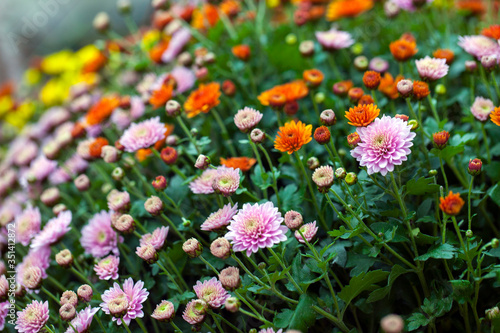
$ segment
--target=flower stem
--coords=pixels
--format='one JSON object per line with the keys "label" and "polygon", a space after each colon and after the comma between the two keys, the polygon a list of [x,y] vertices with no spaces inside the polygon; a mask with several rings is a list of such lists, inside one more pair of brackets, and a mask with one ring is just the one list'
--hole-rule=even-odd
{"label": "flower stem", "polygon": [[121,321],[123,325],[128,333],[132,333],[131,332],[128,326],[123,319]]}
{"label": "flower stem", "polygon": [[319,307],[315,305],[313,305],[312,308],[313,310],[322,315],[326,318],[333,322],[341,331],[345,333],[349,332],[349,330],[345,324],[344,323],[344,322],[338,319],[331,314],[325,311]]}
{"label": "flower stem", "polygon": [[214,117],[219,126],[222,133],[222,137],[226,140],[227,146],[232,156],[236,157],[237,155],[236,151],[230,138],[226,127],[224,123],[219,114],[215,108],[211,109],[212,114]]}
{"label": "flower stem", "polygon": [[202,261],[217,275],[219,275],[219,274],[218,270],[213,267],[201,254],[198,258]]}
{"label": "flower stem", "polygon": [[264,154],[269,165],[269,167],[271,171],[273,179],[273,189],[274,189],[277,201],[277,205],[278,207],[280,206],[279,193],[278,194],[277,179],[274,170],[272,162],[268,153],[266,149],[260,144],[258,144],[258,146]]}
{"label": "flower stem", "polygon": [[485,130],[485,127],[484,122],[481,122],[481,127],[483,138],[484,143],[486,150],[488,162],[489,165],[491,162],[491,155],[488,142],[488,138],[487,134]]}
{"label": "flower stem", "polygon": [[[286,275],[290,281],[294,286],[300,294],[303,294],[302,288],[298,285],[294,278],[293,278],[289,272],[286,272]],[[275,252],[272,248],[269,248],[269,250],[278,262],[284,271],[285,269],[286,271],[286,267],[281,259]]]}
{"label": "flower stem", "polygon": [[181,127],[187,136],[190,142],[192,143],[196,150],[198,154],[201,154],[201,151],[197,144],[196,140],[194,138],[184,122],[181,116],[176,117],[176,118]]}
{"label": "flower stem", "polygon": [[440,119],[435,106],[432,99],[431,95],[429,94],[427,97],[431,110],[436,121],[439,127]]}
{"label": "flower stem", "polygon": [[181,239],[184,243],[186,241],[185,237],[180,233],[176,226],[171,219],[169,219],[164,213],[160,213],[162,214],[160,215],[169,225]]}

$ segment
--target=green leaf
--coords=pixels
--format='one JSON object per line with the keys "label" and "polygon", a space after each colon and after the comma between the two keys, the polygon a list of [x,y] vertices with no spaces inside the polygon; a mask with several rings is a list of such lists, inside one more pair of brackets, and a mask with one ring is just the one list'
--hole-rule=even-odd
{"label": "green leaf", "polygon": [[292,317],[290,319],[290,323],[289,328],[299,330],[306,333],[313,324],[316,318],[316,312],[312,308],[314,304],[314,300],[313,297],[306,293],[300,296],[298,305],[297,306]]}
{"label": "green leaf", "polygon": [[298,190],[297,185],[293,184],[289,184],[284,189],[279,191],[279,195],[282,206],[281,208],[284,212],[294,208],[299,207],[303,200],[303,191]]}
{"label": "green leaf", "polygon": [[292,317],[293,317],[294,311],[289,309],[284,309],[283,311],[276,315],[273,321],[274,325],[279,328],[286,328],[289,324]]}
{"label": "green leaf", "polygon": [[431,247],[428,252],[415,258],[415,260],[424,261],[428,260],[429,258],[440,259],[451,259],[453,258],[456,251],[457,251],[456,248],[451,245],[447,243],[443,244],[439,244],[441,245]]}
{"label": "green leaf", "polygon": [[352,278],[349,285],[345,286],[342,290],[338,295],[346,304],[346,308],[350,303],[350,302],[364,291],[368,290],[372,290],[376,288],[375,284],[385,279],[390,273],[385,271],[380,270],[376,270],[365,273],[362,273]]}
{"label": "green leaf", "polygon": [[462,143],[461,145],[455,146],[448,146],[441,150],[434,148],[431,151],[432,154],[436,156],[440,157],[445,160],[447,160],[456,155],[463,152],[464,150],[464,146]]}
{"label": "green leaf", "polygon": [[499,206],[500,206],[500,183],[498,183],[488,191],[488,194],[493,201]]}
{"label": "green leaf", "polygon": [[369,303],[377,301],[382,299],[387,296],[390,292],[393,284],[398,277],[403,274],[407,273],[408,271],[401,266],[398,265],[394,265],[389,276],[387,286],[374,290],[369,296],[367,300]]}
{"label": "green leaf", "polygon": [[407,324],[408,331],[413,331],[417,329],[422,326],[426,326],[430,323],[431,319],[427,318],[424,314],[420,313],[413,313],[408,319],[408,326]]}
{"label": "green leaf", "polygon": [[439,190],[439,185],[435,184],[430,184],[435,181],[434,180],[433,178],[428,178],[422,177],[417,180],[413,179],[412,179],[407,183],[405,187],[406,191],[407,194],[414,195],[422,195],[422,194],[438,192]]}
{"label": "green leaf", "polygon": [[471,296],[473,292],[473,287],[470,281],[466,280],[451,280],[450,282],[453,288],[453,293],[452,295],[454,300],[455,300],[461,304],[463,304],[467,301],[471,300]]}

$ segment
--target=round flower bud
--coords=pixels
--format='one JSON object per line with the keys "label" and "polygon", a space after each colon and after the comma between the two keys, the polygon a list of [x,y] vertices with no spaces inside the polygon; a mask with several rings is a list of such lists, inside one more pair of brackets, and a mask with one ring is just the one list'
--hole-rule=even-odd
{"label": "round flower bud", "polygon": [[186,52],[181,53],[177,58],[177,62],[181,65],[187,67],[188,67],[193,63],[193,59],[190,53],[186,51]]}
{"label": "round flower bud", "polygon": [[60,300],[60,305],[69,304],[75,307],[77,306],[78,302],[78,298],[76,293],[70,290],[68,290],[62,293]]}
{"label": "round flower bud", "polygon": [[434,146],[439,149],[444,149],[447,144],[450,137],[450,135],[448,131],[441,131],[433,134],[433,138]]}
{"label": "round flower bud", "polygon": [[239,269],[236,267],[228,267],[219,272],[219,279],[223,287],[228,290],[232,291],[237,289],[240,285],[240,280]]}
{"label": "round flower bud", "polygon": [[347,173],[345,169],[341,167],[335,170],[335,177],[339,179],[345,179]]}
{"label": "round flower bud", "polygon": [[436,176],[438,173],[438,171],[434,169],[430,169],[428,174],[430,175],[428,176]]}
{"label": "round flower bud", "polygon": [[226,309],[227,310],[233,313],[234,313],[238,312],[240,307],[241,307],[241,302],[235,297],[230,297],[225,301],[224,305]]}
{"label": "round flower bud", "polygon": [[472,73],[473,72],[477,69],[477,65],[476,61],[470,60],[469,61],[465,61],[465,67],[467,71]]}
{"label": "round flower bud", "polygon": [[317,128],[316,129],[314,133],[314,138],[319,144],[324,145],[330,142],[330,139],[331,135],[329,129],[325,126],[321,126]]}
{"label": "round flower bud", "polygon": [[354,103],[357,103],[361,98],[364,94],[363,90],[361,88],[357,87],[349,89],[348,94],[349,100]]}
{"label": "round flower bud", "polygon": [[438,84],[435,89],[436,93],[439,95],[445,95],[447,91],[446,86],[442,84]]}
{"label": "round flower bud", "polygon": [[251,131],[250,136],[251,139],[253,143],[259,144],[263,142],[266,137],[264,132],[261,130],[257,128],[256,128]]}
{"label": "round flower bud", "polygon": [[314,96],[314,101],[318,104],[319,104],[323,103],[326,97],[324,93],[322,92],[317,92]]}
{"label": "round flower bud", "polygon": [[119,158],[120,152],[116,147],[108,145],[106,145],[101,148],[101,158],[107,163],[113,163],[117,162]]}
{"label": "round flower bud", "polygon": [[297,101],[293,100],[295,101],[292,101],[285,103],[283,110],[285,114],[286,114],[289,116],[293,116],[297,113],[299,109],[299,105]]}
{"label": "round flower bud", "polygon": [[389,62],[379,57],[374,57],[374,58],[370,60],[369,66],[368,66],[370,70],[380,73],[382,73],[388,71],[389,67]]}
{"label": "round flower bud", "polygon": [[404,327],[404,321],[399,315],[391,314],[382,318],[380,324],[382,331],[386,333],[400,333],[403,331]]}
{"label": "round flower bud", "polygon": [[161,199],[159,197],[155,196],[150,196],[152,197],[148,198],[144,204],[144,206],[147,212],[154,216],[159,215],[163,210],[163,203]]}
{"label": "round flower bud", "polygon": [[394,117],[394,118],[401,119],[406,122],[408,122],[409,118],[409,116],[402,114],[396,114]]}
{"label": "round flower bud", "polygon": [[215,63],[216,59],[216,57],[214,53],[213,52],[209,52],[203,56],[203,60],[204,64],[210,65],[211,64]]}
{"label": "round flower bud", "polygon": [[208,168],[211,162],[210,158],[207,156],[200,154],[197,159],[194,166],[195,166],[195,168],[202,170],[204,170]]}
{"label": "round flower bud", "polygon": [[169,135],[166,139],[165,143],[169,146],[176,146],[178,144],[179,138],[177,135]]}
{"label": "round flower bud", "polygon": [[55,258],[58,265],[64,268],[70,268],[73,263],[73,257],[71,251],[67,249],[65,249],[56,254]]}
{"label": "round flower bud", "polygon": [[488,71],[494,70],[497,65],[497,57],[493,55],[488,55],[490,56],[482,56],[481,59],[481,65]]}
{"label": "round flower bud", "polygon": [[495,319],[500,318],[500,310],[496,305],[495,307],[485,310],[485,315],[487,319],[491,321]]}
{"label": "round flower bud", "polygon": [[347,138],[347,141],[350,148],[353,149],[358,145],[361,140],[357,132],[355,132],[350,134],[349,134]]}
{"label": "round flower bud", "polygon": [[295,230],[301,227],[303,223],[303,218],[301,214],[295,211],[291,210],[287,212],[286,211],[284,218],[285,225],[291,230]]}
{"label": "round flower bud", "polygon": [[349,185],[354,185],[356,184],[358,180],[357,175],[353,172],[348,172],[345,178],[345,182]]}
{"label": "round flower bud", "polygon": [[482,162],[480,159],[476,158],[470,160],[468,166],[468,173],[472,176],[476,176],[480,174],[481,172],[482,166]]}
{"label": "round flower bud", "polygon": [[51,187],[43,191],[40,197],[40,200],[47,206],[51,207],[55,205],[59,200],[60,198],[60,194],[59,189],[55,187]]}
{"label": "round flower bud", "polygon": [[79,175],[74,181],[74,183],[77,189],[82,192],[88,190],[90,187],[90,181],[87,175],[83,174]]}
{"label": "round flower bud", "polygon": [[412,126],[411,127],[411,130],[414,131],[417,129],[418,129],[419,125],[418,121],[414,119],[413,119],[409,121],[408,120],[408,125]]}
{"label": "round flower bud", "polygon": [[368,67],[369,62],[366,56],[357,56],[354,60],[354,65],[357,70],[361,71],[365,71]]}
{"label": "round flower bud", "polygon": [[195,258],[199,256],[202,253],[203,249],[202,245],[198,240],[194,238],[191,238],[184,242],[184,243],[182,247],[183,251],[191,258]]}
{"label": "round flower bud", "polygon": [[313,55],[314,53],[314,42],[310,40],[304,40],[306,41],[302,41],[299,45],[299,51],[303,57],[309,57]]}
{"label": "round flower bud", "polygon": [[265,269],[267,266],[265,262],[260,262],[257,266],[260,271],[261,269],[261,271]]}
{"label": "round flower bud", "polygon": [[119,11],[120,12],[126,14],[124,13],[129,13],[131,9],[132,5],[130,1],[131,0],[118,0],[117,3],[117,7]]}
{"label": "round flower bud", "polygon": [[183,217],[182,218],[182,225],[187,228],[191,226],[191,224],[192,224],[190,220],[188,220]]}
{"label": "round flower bud", "polygon": [[323,125],[327,126],[331,126],[335,125],[337,120],[334,111],[331,109],[327,109],[323,111],[322,111],[320,115],[320,120]]}
{"label": "round flower bud", "polygon": [[164,322],[168,322],[174,319],[175,315],[175,310],[174,305],[172,302],[163,300],[160,304],[159,303],[151,316],[151,317],[157,320]]}
{"label": "round flower bud", "polygon": [[500,243],[500,242],[497,238],[493,238],[491,241],[491,247],[495,249],[499,247]]}
{"label": "round flower bud", "polygon": [[152,183],[153,187],[158,191],[164,191],[167,186],[167,182],[164,176],[157,176],[153,182]]}
{"label": "round flower bud", "polygon": [[362,43],[354,43],[351,48],[351,52],[356,55],[358,55],[362,53],[364,48]]}
{"label": "round flower bud", "polygon": [[102,33],[106,31],[109,27],[110,23],[110,19],[108,14],[104,12],[99,12],[95,17],[93,21],[93,26],[97,31]]}
{"label": "round flower bud", "polygon": [[36,290],[40,288],[42,285],[43,280],[42,275],[43,273],[39,266],[31,266],[26,269],[25,269],[22,277],[24,286],[32,290]]}
{"label": "round flower bud", "polygon": [[60,307],[59,312],[60,316],[63,321],[69,321],[73,319],[76,315],[76,310],[74,306],[70,304],[65,304]]}
{"label": "round flower bud", "polygon": [[136,248],[136,254],[147,263],[150,264],[157,262],[158,258],[158,254],[155,248],[150,244],[146,244]]}
{"label": "round flower bud", "polygon": [[370,90],[374,90],[377,89],[380,84],[381,80],[381,74],[375,71],[366,71],[363,76],[363,82],[366,87]]}
{"label": "round flower bud", "polygon": [[113,218],[111,222],[112,227],[117,231],[127,234],[128,233],[132,233],[135,229],[135,221],[131,215],[127,214],[122,214],[117,218]]}
{"label": "round flower bud", "polygon": [[311,170],[313,170],[320,166],[318,158],[314,157],[310,157],[307,161],[307,167]]}
{"label": "round flower bud", "polygon": [[125,174],[124,170],[120,167],[116,167],[112,172],[112,174],[111,175],[114,180],[118,181],[122,180],[125,175]]}
{"label": "round flower bud", "polygon": [[202,82],[206,81],[207,80],[209,75],[209,71],[207,67],[200,67],[195,71],[195,75],[198,80]]}
{"label": "round flower bud", "polygon": [[162,149],[160,155],[162,160],[168,165],[173,165],[177,161],[178,155],[178,154],[175,148],[171,147],[166,147]]}
{"label": "round flower bud", "polygon": [[472,230],[468,229],[470,230],[467,230],[465,234],[467,238],[471,238],[473,237],[473,233]]}
{"label": "round flower bud", "polygon": [[129,303],[127,298],[125,297],[119,297],[112,300],[108,303],[108,307],[111,315],[116,318],[120,318],[124,316],[127,312],[129,307]]}
{"label": "round flower bud", "polygon": [[400,9],[398,5],[395,2],[391,1],[386,1],[384,4],[384,11],[386,15],[388,18],[392,18],[396,17],[399,13]]}
{"label": "round flower bud", "polygon": [[327,193],[332,185],[333,185],[334,179],[334,174],[333,170],[331,166],[321,166],[315,170],[312,176],[312,181],[316,184],[319,191],[319,192],[323,193]]}
{"label": "round flower bud", "polygon": [[67,210],[67,208],[65,204],[61,203],[57,204],[52,208],[52,210],[54,215],[57,216],[62,212]]}
{"label": "round flower bud", "polygon": [[370,95],[364,95],[359,99],[358,104],[359,105],[365,105],[374,104],[374,101],[372,96]]}
{"label": "round flower bud", "polygon": [[213,255],[218,258],[223,259],[227,259],[231,254],[231,245],[228,240],[224,237],[219,237],[212,242],[210,246],[210,250],[212,254]]}
{"label": "round flower bud", "polygon": [[178,101],[174,100],[169,100],[166,104],[165,108],[168,116],[174,117],[178,116],[181,112],[182,109],[180,104]]}
{"label": "round flower bud", "polygon": [[90,302],[93,296],[93,291],[91,287],[89,285],[85,284],[83,285],[82,285],[77,289],[77,293],[78,299],[82,301],[83,302]]}
{"label": "round flower bud", "polygon": [[297,36],[295,34],[291,33],[289,34],[285,37],[285,40],[288,45],[292,45],[296,43],[297,41]]}
{"label": "round flower bud", "polygon": [[230,80],[225,80],[222,85],[222,90],[225,95],[231,97],[235,95],[236,91],[236,85]]}
{"label": "round flower bud", "polygon": [[127,212],[130,208],[130,197],[129,193],[125,191],[121,192],[115,189],[113,189],[107,196],[108,208],[115,211],[120,212]]}
{"label": "round flower bud", "polygon": [[410,97],[413,91],[413,81],[405,79],[400,81],[397,84],[397,89],[401,97],[405,98]]}

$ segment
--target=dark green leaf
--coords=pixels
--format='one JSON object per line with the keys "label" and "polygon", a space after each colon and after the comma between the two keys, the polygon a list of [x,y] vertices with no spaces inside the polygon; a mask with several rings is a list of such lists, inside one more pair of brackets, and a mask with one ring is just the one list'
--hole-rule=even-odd
{"label": "dark green leaf", "polygon": [[375,284],[385,279],[390,273],[385,271],[380,270],[376,270],[365,273],[362,273],[352,278],[349,284],[342,289],[342,291],[337,295],[346,303],[346,307],[356,297],[364,291],[368,290],[372,290],[377,287]]}
{"label": "dark green leaf", "polygon": [[314,322],[316,318],[316,312],[312,308],[314,304],[314,300],[313,297],[306,293],[301,295],[299,299],[299,303],[296,308],[293,315],[290,320],[289,328],[299,330],[303,332],[307,332],[309,328]]}
{"label": "dark green leaf", "polygon": [[456,251],[456,248],[451,245],[447,243],[443,244],[439,244],[441,245],[431,247],[428,252],[415,258],[415,260],[425,261],[429,259],[429,258],[440,259],[449,259],[453,258]]}
{"label": "dark green leaf", "polygon": [[434,180],[433,178],[428,178],[422,177],[417,180],[413,179],[412,179],[407,183],[405,187],[406,191],[407,194],[414,195],[422,195],[422,194],[438,192],[439,190],[439,185],[435,184],[430,184],[435,181]]}
{"label": "dark green leaf", "polygon": [[399,276],[408,272],[407,270],[402,267],[398,265],[394,265],[389,276],[387,286],[374,290],[370,295],[367,300],[367,302],[374,302],[384,298],[385,297],[389,294],[391,289],[394,282]]}

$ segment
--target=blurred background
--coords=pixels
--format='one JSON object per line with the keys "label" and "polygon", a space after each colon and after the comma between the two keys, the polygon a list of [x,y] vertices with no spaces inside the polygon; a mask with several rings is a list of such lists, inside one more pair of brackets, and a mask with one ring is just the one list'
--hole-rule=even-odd
{"label": "blurred background", "polygon": [[[17,81],[21,79],[24,71],[35,56],[42,56],[63,49],[77,49],[100,38],[99,34],[92,28],[92,22],[96,14],[101,11],[107,12],[111,19],[113,30],[122,34],[126,34],[127,30],[122,18],[117,11],[116,0],[0,0],[0,83],[9,80]],[[149,0],[131,0],[133,6],[132,13],[134,20],[139,24],[147,22],[152,12],[152,8]]]}

